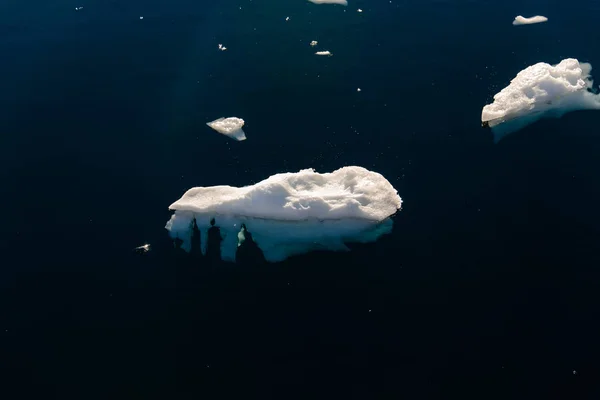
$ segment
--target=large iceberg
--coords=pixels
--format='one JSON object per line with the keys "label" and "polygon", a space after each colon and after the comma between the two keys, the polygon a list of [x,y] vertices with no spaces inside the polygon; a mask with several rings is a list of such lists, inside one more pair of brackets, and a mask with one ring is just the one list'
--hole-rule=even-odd
{"label": "large iceberg", "polygon": [[201,232],[202,252],[206,254],[208,222],[214,217],[223,237],[221,252],[224,260],[234,262],[241,223],[245,224],[268,261],[274,262],[284,260],[290,256],[320,249],[329,250],[349,250],[344,242],[370,242],[391,231],[393,222],[389,217],[396,213],[401,207],[402,201],[394,187],[381,175],[358,166],[348,166],[329,173],[320,174],[311,169],[302,170],[296,173],[283,173],[274,175],[253,185],[242,187],[220,186],[191,188],[177,201],[169,207],[174,213],[165,226],[172,238],[179,238],[183,243],[181,248],[190,251],[191,224],[194,217]]}
{"label": "large iceberg", "polygon": [[491,127],[494,134],[494,139],[496,143],[506,135],[516,131],[544,117],[559,117],[570,111],[593,109],[600,109],[600,96],[591,92],[593,82],[590,76],[591,65],[587,63],[580,63],[577,59],[569,58],[554,66],[541,62],[528,67],[517,74],[510,84],[494,96],[494,102],[483,107],[481,118],[483,125]]}

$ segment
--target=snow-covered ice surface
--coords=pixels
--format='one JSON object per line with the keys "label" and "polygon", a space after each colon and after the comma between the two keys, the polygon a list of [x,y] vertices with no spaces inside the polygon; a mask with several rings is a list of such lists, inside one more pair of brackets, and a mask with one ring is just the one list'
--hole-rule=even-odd
{"label": "snow-covered ice surface", "polygon": [[548,21],[548,18],[543,16],[535,16],[527,18],[520,15],[514,18],[513,25],[524,25],[540,23]]}
{"label": "snow-covered ice surface", "polygon": [[496,143],[506,135],[516,131],[544,117],[559,117],[570,111],[593,109],[600,109],[600,95],[592,93],[591,65],[587,63],[580,63],[577,59],[569,58],[554,66],[541,62],[528,67],[517,74],[510,84],[494,96],[494,102],[483,107],[481,119],[484,124],[492,128]]}
{"label": "snow-covered ice surface", "polygon": [[346,0],[307,0],[315,4],[337,4],[346,6],[348,5],[348,1]]}
{"label": "snow-covered ice surface", "polygon": [[329,173],[320,174],[311,169],[302,170],[296,173],[283,173],[274,175],[253,185],[242,187],[220,186],[192,188],[169,207],[174,213],[165,226],[172,238],[180,238],[183,242],[182,248],[190,250],[191,222],[195,216],[200,231],[203,252],[206,251],[207,233],[210,219],[214,217],[223,237],[222,254],[224,261],[234,261],[237,244],[237,235],[243,222],[269,262],[282,261],[290,256],[320,249],[339,251],[348,249],[344,242],[370,242],[391,231],[393,222],[389,217],[401,209],[402,201],[395,189],[382,175],[357,166],[348,166]]}
{"label": "snow-covered ice surface", "polygon": [[329,51],[318,51],[314,54],[321,56],[332,56],[333,54]]}
{"label": "snow-covered ice surface", "polygon": [[231,138],[235,140],[240,141],[246,140],[246,136],[242,128],[245,122],[243,119],[235,117],[230,117],[228,118],[220,118],[211,122],[207,123],[207,125],[218,132]]}

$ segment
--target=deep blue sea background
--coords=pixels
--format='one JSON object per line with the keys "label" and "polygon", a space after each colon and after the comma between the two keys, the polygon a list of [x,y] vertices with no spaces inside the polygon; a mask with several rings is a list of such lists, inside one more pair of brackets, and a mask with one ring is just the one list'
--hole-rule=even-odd
{"label": "deep blue sea background", "polygon": [[[349,0],[349,6],[316,5],[303,0],[39,1],[4,1],[0,5],[0,161],[2,220],[0,227],[0,379],[3,399],[46,398],[104,399],[109,398],[314,398],[515,398],[566,399],[599,398],[598,316],[600,213],[600,113],[578,112],[534,124],[494,145],[490,131],[480,126],[481,108],[523,68],[541,61],[554,64],[569,56],[600,67],[599,1],[371,1]],[[250,271],[233,264],[214,271],[173,258],[165,224],[170,215],[167,207],[192,186],[248,185],[276,173],[311,168],[325,172],[355,164],[383,174],[405,200],[392,234],[348,253],[315,253]],[[209,129],[204,123],[223,116],[244,117],[247,142],[233,142]],[[511,21],[519,14],[549,16],[545,24],[513,27]],[[333,57],[315,57],[311,40],[334,53]],[[143,256],[132,248],[149,242],[154,249]]]}

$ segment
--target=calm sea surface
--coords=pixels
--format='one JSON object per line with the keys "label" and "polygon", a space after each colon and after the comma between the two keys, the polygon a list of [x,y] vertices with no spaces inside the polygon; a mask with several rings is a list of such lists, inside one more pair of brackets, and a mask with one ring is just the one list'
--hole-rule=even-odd
{"label": "calm sea surface", "polygon": [[[494,145],[491,133],[480,125],[481,108],[523,68],[541,61],[553,64],[570,57],[600,67],[599,2],[529,1],[367,1],[349,0],[350,6],[316,5],[304,0],[15,1],[5,0],[0,3],[0,200],[4,211],[0,228],[0,387],[2,399],[45,399],[168,398],[174,399],[267,398],[404,398],[583,399],[599,393],[598,314],[600,214],[600,113],[578,112],[534,124]],[[405,201],[391,235],[347,253],[316,253],[251,270],[232,264],[212,271],[191,260],[175,257],[164,225],[171,215],[167,207],[192,186],[247,185],[277,173],[312,168],[325,173],[347,165],[358,165],[385,175]],[[209,129],[204,123],[225,116],[244,117],[247,142],[233,142]],[[517,27],[510,23],[516,15],[547,15],[548,23]],[[312,39],[334,56],[315,57]],[[140,256],[132,248],[150,242],[152,251]]]}

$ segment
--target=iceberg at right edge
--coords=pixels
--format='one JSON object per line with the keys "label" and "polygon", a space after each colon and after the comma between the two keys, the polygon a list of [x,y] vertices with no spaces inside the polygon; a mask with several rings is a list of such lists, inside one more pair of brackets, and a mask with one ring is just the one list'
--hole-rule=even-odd
{"label": "iceberg at right edge", "polygon": [[220,186],[191,188],[177,201],[169,207],[174,213],[166,225],[171,237],[182,239],[182,249],[190,250],[191,222],[195,218],[201,233],[202,252],[206,253],[207,233],[210,219],[214,218],[223,238],[221,249],[223,261],[234,261],[240,227],[244,223],[269,262],[281,261],[291,256],[318,250],[348,251],[345,242],[370,242],[391,231],[394,222],[389,218],[401,209],[402,201],[391,184],[381,175],[361,167],[348,166],[329,173],[319,174],[310,168],[294,173],[283,173],[274,175],[253,185],[242,187]]}
{"label": "iceberg at right edge", "polygon": [[551,117],[557,118],[571,111],[594,109],[600,109],[600,95],[590,92],[593,82],[590,75],[592,67],[587,63],[580,63],[577,59],[569,58],[554,66],[541,62],[528,67],[517,74],[510,84],[494,96],[494,102],[483,107],[481,119],[483,125],[492,129],[496,143],[505,136],[522,128],[542,118]]}

